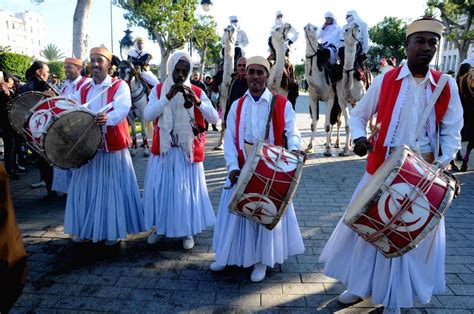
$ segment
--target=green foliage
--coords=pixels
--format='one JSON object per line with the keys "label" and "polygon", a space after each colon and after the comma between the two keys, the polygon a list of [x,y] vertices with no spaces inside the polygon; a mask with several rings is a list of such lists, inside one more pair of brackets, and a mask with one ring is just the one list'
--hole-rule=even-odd
{"label": "green foliage", "polygon": [[54,61],[52,62],[48,62],[48,66],[50,71],[50,74],[54,74],[58,76],[60,80],[64,80],[66,78],[64,68],[64,62],[62,61]]}
{"label": "green foliage", "polygon": [[0,69],[9,71],[20,78],[20,79],[24,80],[26,70],[28,69],[31,63],[31,60],[29,56],[14,53],[4,52],[0,52]]}
{"label": "green foliage", "polygon": [[174,1],[166,0],[143,0],[139,1],[133,0],[117,0],[118,4],[127,11],[124,15],[130,25],[135,25],[145,28],[148,32],[149,36],[160,44],[160,48],[172,51],[179,48],[182,48],[189,38],[192,31],[192,27],[195,23],[194,15],[197,5],[197,0],[178,0]]}
{"label": "green foliage", "polygon": [[206,55],[207,63],[215,65],[216,67],[221,63],[223,62],[222,57],[221,59],[220,53],[222,46],[219,40],[215,42],[211,42],[209,45],[208,50]]}
{"label": "green foliage", "polygon": [[192,40],[194,48],[199,51],[200,56],[204,59],[200,62],[204,64],[213,57],[214,52],[209,49],[220,46],[220,38],[216,31],[217,25],[212,16],[206,15],[204,16],[198,16],[197,20],[193,27]]}
{"label": "green foliage", "polygon": [[296,65],[295,66],[295,75],[298,77],[302,77],[304,75],[305,71],[305,65],[303,64],[298,64]]}
{"label": "green foliage", "polygon": [[40,53],[41,55],[49,61],[56,61],[60,59],[65,57],[64,55],[58,47],[54,44],[48,44]]}
{"label": "green foliage", "polygon": [[459,51],[461,61],[466,57],[469,45],[474,43],[474,30],[472,25],[474,12],[474,2],[471,0],[427,0],[428,8],[426,13],[437,13],[441,18],[446,28],[444,34],[445,38],[453,42]]}
{"label": "green foliage", "polygon": [[379,60],[383,57],[396,57],[399,62],[406,57],[405,44],[406,26],[406,22],[399,18],[395,17],[384,17],[383,21],[378,23],[369,29],[369,35],[371,40],[375,45],[368,51],[369,59],[369,64],[372,68],[377,65]]}

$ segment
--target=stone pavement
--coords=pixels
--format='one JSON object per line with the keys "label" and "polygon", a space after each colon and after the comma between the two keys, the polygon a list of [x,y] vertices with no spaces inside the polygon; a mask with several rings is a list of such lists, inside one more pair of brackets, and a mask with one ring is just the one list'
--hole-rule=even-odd
{"label": "stone pavement", "polygon": [[[305,166],[294,203],[306,249],[305,254],[289,258],[284,264],[268,270],[266,279],[260,283],[252,283],[249,279],[251,269],[230,267],[216,274],[207,269],[214,257],[211,249],[212,229],[197,236],[195,247],[189,251],[183,250],[181,239],[166,239],[150,247],[146,242],[146,234],[130,236],[128,240],[112,248],[99,244],[75,244],[63,232],[65,198],[61,197],[50,203],[41,202],[41,198],[45,193],[44,189],[30,189],[29,185],[37,180],[40,174],[33,168],[19,180],[11,183],[15,208],[29,256],[28,282],[13,312],[78,312],[89,311],[138,312],[282,312],[328,313],[381,312],[380,306],[372,305],[369,299],[348,308],[342,306],[334,299],[345,289],[342,284],[322,274],[322,264],[318,262],[320,252],[342,214],[364,170],[365,160],[353,155],[349,157],[322,157],[324,135],[322,117],[318,126],[316,152],[310,156]],[[472,206],[474,198],[474,172],[459,174],[462,184],[462,196],[456,200],[447,213],[446,222],[447,253],[446,264],[447,289],[444,294],[433,297],[430,304],[417,306],[405,313],[471,313],[474,308],[474,210]],[[207,182],[212,203],[216,212],[226,172],[222,151],[212,151],[219,134],[211,131],[208,136],[209,140],[205,165]],[[307,106],[308,96],[301,96],[297,105],[298,121],[305,145],[309,142],[310,122]],[[133,158],[139,186],[143,188],[146,159],[138,155]]]}

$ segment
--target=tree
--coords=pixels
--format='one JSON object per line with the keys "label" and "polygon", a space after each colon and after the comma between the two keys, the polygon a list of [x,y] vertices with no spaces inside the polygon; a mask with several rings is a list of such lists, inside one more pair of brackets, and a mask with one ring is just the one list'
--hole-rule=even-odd
{"label": "tree", "polygon": [[462,60],[466,59],[469,46],[474,43],[474,30],[472,26],[474,11],[474,2],[471,0],[427,0],[428,7],[427,14],[432,13],[437,9],[446,28],[444,34],[447,40],[453,42],[459,53],[459,59]]}
{"label": "tree", "polygon": [[378,64],[379,60],[383,57],[396,57],[398,61],[406,58],[405,44],[406,36],[406,22],[399,18],[395,17],[384,17],[383,21],[378,23],[369,29],[369,35],[371,40],[375,45],[369,51],[369,64],[372,68]]}
{"label": "tree", "polygon": [[213,47],[211,43],[219,43],[220,38],[216,31],[217,25],[212,16],[205,15],[207,16],[198,16],[197,21],[193,28],[192,38],[192,42],[194,46],[199,53],[201,61],[200,68],[200,72],[204,74],[205,65],[208,59],[209,59],[208,54],[209,46]]}
{"label": "tree", "polygon": [[76,58],[83,59],[87,56],[87,33],[89,13],[92,0],[77,0],[76,6],[73,18],[73,54]]}
{"label": "tree", "polygon": [[49,61],[56,61],[62,58],[64,58],[64,55],[58,47],[54,44],[48,44],[40,53],[41,55]]}
{"label": "tree", "polygon": [[196,20],[194,16],[197,5],[197,0],[122,0],[117,0],[118,4],[128,12],[123,15],[129,22],[130,25],[135,25],[145,28],[152,39],[158,43],[161,53],[161,62],[159,75],[160,79],[164,79],[166,71],[166,66],[169,57],[172,51],[183,47],[190,37],[192,32],[192,28]]}
{"label": "tree", "polygon": [[50,72],[51,75],[57,75],[60,80],[64,80],[66,76],[65,77],[64,62],[62,61],[55,61],[51,62],[48,62],[48,65]]}
{"label": "tree", "polygon": [[9,71],[17,76],[21,79],[24,79],[26,70],[28,69],[31,63],[31,60],[29,56],[14,53],[4,52],[0,52],[0,69]]}

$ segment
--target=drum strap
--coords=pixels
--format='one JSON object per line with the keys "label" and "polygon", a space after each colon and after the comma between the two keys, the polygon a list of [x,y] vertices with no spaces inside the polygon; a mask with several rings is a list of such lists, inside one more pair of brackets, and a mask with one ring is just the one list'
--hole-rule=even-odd
{"label": "drum strap", "polygon": [[277,95],[273,95],[272,98],[270,105],[270,109],[266,125],[265,136],[264,140],[267,141],[268,141],[269,137],[270,125],[275,108],[275,104],[277,99]]}

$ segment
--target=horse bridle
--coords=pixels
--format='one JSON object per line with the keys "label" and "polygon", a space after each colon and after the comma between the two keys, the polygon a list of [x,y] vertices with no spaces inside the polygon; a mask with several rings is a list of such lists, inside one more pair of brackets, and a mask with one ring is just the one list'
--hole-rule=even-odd
{"label": "horse bridle", "polygon": [[[312,75],[312,71],[313,61],[314,58],[317,54],[317,50],[319,50],[321,48],[321,44],[319,43],[318,42],[317,49],[315,49],[312,44],[310,40],[308,40],[308,42],[310,46],[314,53],[313,55],[309,56],[305,55],[306,58],[309,59],[310,59],[310,70],[309,75]],[[309,38],[307,29],[305,27],[305,34],[307,38]]]}
{"label": "horse bridle", "polygon": [[[231,35],[230,37],[230,33],[231,31],[227,28],[231,25],[229,25],[225,30],[228,35],[229,41],[230,43],[235,45],[236,41],[237,40],[233,40],[232,37]],[[233,29],[234,31],[238,31],[237,30],[234,26]]]}

